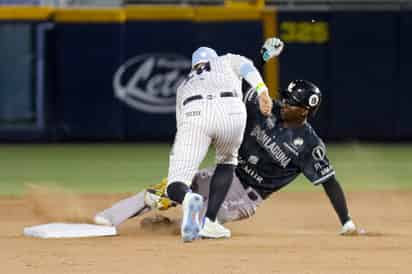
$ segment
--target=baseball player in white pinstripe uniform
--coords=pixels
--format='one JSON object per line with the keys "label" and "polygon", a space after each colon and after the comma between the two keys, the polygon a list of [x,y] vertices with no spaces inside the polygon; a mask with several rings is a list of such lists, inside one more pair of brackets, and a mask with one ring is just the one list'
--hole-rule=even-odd
{"label": "baseball player in white pinstripe uniform", "polygon": [[[201,47],[192,54],[192,70],[184,82],[178,87],[176,107],[177,132],[170,156],[167,193],[171,200],[181,204],[183,209],[183,216],[181,230],[182,239],[186,242],[191,241],[199,237],[230,237],[230,231],[216,222],[216,215],[226,195],[232,181],[233,171],[237,163],[238,150],[242,141],[246,123],[246,111],[242,99],[241,83],[243,78],[259,93],[260,109],[263,114],[269,115],[272,108],[272,101],[268,94],[268,90],[259,73],[250,60],[240,55],[228,54],[219,57],[213,49],[205,47]],[[211,144],[215,145],[217,166],[211,182],[207,212],[204,221],[199,220],[199,213],[203,206],[202,196],[191,192],[190,185]]]}

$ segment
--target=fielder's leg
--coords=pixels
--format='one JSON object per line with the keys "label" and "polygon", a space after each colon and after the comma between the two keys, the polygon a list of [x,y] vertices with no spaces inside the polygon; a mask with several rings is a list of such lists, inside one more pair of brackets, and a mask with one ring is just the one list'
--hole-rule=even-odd
{"label": "fielder's leg", "polygon": [[222,226],[216,219],[219,210],[228,192],[232,182],[233,178],[234,170],[235,166],[231,165],[217,165],[214,173],[211,179],[209,197],[207,210],[206,215],[204,219],[204,223],[199,235],[204,238],[230,238],[231,234],[230,230]]}
{"label": "fielder's leg", "polygon": [[[231,100],[232,108],[227,101],[228,106],[219,110],[222,117],[226,116],[226,119],[220,121],[223,123],[219,128],[218,137],[215,142],[217,163],[218,163],[213,176],[211,180],[208,206],[203,228],[199,234],[203,237],[218,238],[229,238],[231,235],[230,230],[226,229],[216,221],[216,217],[221,206],[228,192],[232,182],[235,168],[237,164],[238,149],[240,147],[246,124],[246,113],[245,108],[241,100]],[[235,112],[230,112],[235,109]]]}
{"label": "fielder's leg", "polygon": [[170,199],[182,205],[183,213],[181,228],[181,234],[183,241],[188,242],[195,240],[197,238],[200,227],[199,215],[203,206],[203,198],[199,195],[190,191],[190,186],[195,175],[208,150],[212,138],[208,137],[202,128],[193,123],[184,123],[178,129],[172,151],[170,155],[167,194]]}
{"label": "fielder's leg", "polygon": [[221,205],[222,204],[231,185],[233,178],[235,167],[234,165],[226,164],[217,165],[211,180],[209,197],[207,210],[206,215],[211,221],[215,221],[216,217]]}

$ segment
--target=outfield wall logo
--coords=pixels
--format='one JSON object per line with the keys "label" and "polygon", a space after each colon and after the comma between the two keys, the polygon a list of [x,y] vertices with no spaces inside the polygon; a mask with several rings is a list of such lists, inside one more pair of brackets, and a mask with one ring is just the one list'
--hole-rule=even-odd
{"label": "outfield wall logo", "polygon": [[176,90],[178,86],[190,70],[191,66],[191,61],[182,56],[173,54],[146,54],[134,57],[130,59],[117,70],[114,76],[113,82],[114,92],[116,97],[130,106],[136,109],[151,113],[175,113]]}

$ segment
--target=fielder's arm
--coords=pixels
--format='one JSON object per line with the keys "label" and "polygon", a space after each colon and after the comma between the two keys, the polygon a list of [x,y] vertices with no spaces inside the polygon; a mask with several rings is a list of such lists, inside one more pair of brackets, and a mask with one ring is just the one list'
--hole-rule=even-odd
{"label": "fielder's arm", "polygon": [[259,98],[263,102],[260,106],[260,111],[265,115],[269,115],[271,111],[272,107],[272,101],[269,96],[268,89],[261,76],[259,72],[253,64],[253,62],[245,57],[238,55],[228,54],[224,57],[227,58],[234,72],[239,78],[243,78],[258,94]]}
{"label": "fielder's arm", "polygon": [[[259,65],[263,67],[264,63],[275,57],[279,56],[282,52],[284,48],[284,43],[280,39],[276,37],[271,37],[273,38],[268,38],[262,46],[260,52],[262,59],[259,59],[261,63]],[[262,106],[263,110],[266,111],[271,110],[273,106],[272,100],[269,96],[268,92],[267,87],[262,89],[256,88],[253,83],[251,85],[250,81],[255,82],[257,81],[249,78],[249,82],[245,76],[245,79],[251,87],[251,88],[256,90],[258,94],[263,93],[261,92],[267,93],[265,96],[259,96],[259,106]],[[256,80],[260,81],[261,79]],[[251,77],[254,78],[256,77]],[[263,79],[262,82],[263,84]]]}

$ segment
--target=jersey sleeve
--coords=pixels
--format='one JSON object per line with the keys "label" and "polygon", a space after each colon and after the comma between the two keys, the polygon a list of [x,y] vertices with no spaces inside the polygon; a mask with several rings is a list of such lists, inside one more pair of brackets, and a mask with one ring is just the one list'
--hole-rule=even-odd
{"label": "jersey sleeve", "polygon": [[335,175],[335,171],[330,162],[326,154],[326,148],[323,142],[320,139],[315,145],[311,146],[309,150],[305,153],[303,158],[301,158],[300,163],[303,175],[315,185],[321,184],[331,177],[331,176]]}
{"label": "jersey sleeve", "polygon": [[247,58],[243,56],[229,53],[224,56],[226,57],[231,67],[237,76],[239,76],[239,78],[242,78],[242,67],[247,64],[249,64],[253,66],[253,62]]}
{"label": "jersey sleeve", "polygon": [[246,107],[248,120],[251,118],[251,120],[256,120],[257,116],[258,118],[259,110],[258,97],[256,92],[253,88],[249,88],[249,89],[245,94],[243,98],[244,102]]}
{"label": "jersey sleeve", "polygon": [[245,57],[238,55],[231,54],[227,54],[226,57],[229,61],[230,65],[237,76],[247,81],[257,92],[259,94],[263,92],[268,91],[268,89],[264,82],[262,77],[259,72],[256,68],[251,60]]}

